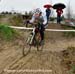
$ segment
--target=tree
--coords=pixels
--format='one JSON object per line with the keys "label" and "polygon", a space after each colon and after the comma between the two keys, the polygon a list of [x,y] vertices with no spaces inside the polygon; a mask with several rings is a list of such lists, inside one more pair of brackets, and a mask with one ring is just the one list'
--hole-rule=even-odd
{"label": "tree", "polygon": [[67,14],[66,12],[67,19],[71,20],[73,14],[72,11],[72,7],[70,5],[70,0],[67,7],[67,12],[66,10]]}
{"label": "tree", "polygon": [[25,11],[25,15],[28,15],[27,11]]}
{"label": "tree", "polygon": [[32,11],[29,11],[29,18],[31,18],[33,14]]}

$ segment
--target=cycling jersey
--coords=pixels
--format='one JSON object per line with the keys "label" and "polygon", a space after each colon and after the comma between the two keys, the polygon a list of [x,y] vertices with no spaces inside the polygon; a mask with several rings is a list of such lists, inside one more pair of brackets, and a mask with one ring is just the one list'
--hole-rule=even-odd
{"label": "cycling jersey", "polygon": [[33,22],[37,19],[36,18],[40,18],[38,19],[43,20],[41,21],[43,25],[47,25],[47,19],[46,15],[42,13],[39,17],[36,16],[36,14],[33,14],[32,19],[28,22],[33,23],[35,23]]}

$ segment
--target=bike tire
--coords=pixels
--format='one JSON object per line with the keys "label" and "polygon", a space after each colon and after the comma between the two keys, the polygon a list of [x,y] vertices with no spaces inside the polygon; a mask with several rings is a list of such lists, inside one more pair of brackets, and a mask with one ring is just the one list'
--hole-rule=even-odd
{"label": "bike tire", "polygon": [[45,45],[40,45],[41,40],[41,36],[39,32],[35,35],[35,39],[37,50],[38,51],[42,51],[44,46]]}
{"label": "bike tire", "polygon": [[29,53],[31,49],[31,45],[30,42],[32,37],[30,36],[29,35],[25,41],[24,39],[23,51],[22,52],[23,56],[25,56]]}

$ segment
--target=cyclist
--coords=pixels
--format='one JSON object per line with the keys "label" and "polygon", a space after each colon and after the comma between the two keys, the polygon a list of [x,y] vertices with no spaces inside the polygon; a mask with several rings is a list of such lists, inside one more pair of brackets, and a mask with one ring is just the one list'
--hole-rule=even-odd
{"label": "cyclist", "polygon": [[35,21],[37,21],[41,23],[41,26],[39,30],[40,32],[41,37],[41,41],[40,44],[44,44],[44,31],[48,24],[47,23],[47,19],[46,15],[43,14],[40,8],[36,8],[34,11],[33,15],[31,19],[31,20],[28,21],[28,23],[33,23],[34,25]]}

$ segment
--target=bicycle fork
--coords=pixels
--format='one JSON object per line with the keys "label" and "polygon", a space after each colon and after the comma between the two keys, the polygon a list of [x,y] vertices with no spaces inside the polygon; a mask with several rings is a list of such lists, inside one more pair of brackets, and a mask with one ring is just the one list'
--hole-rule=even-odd
{"label": "bicycle fork", "polygon": [[32,44],[35,34],[35,28],[33,28],[31,40],[30,38],[30,44]]}

